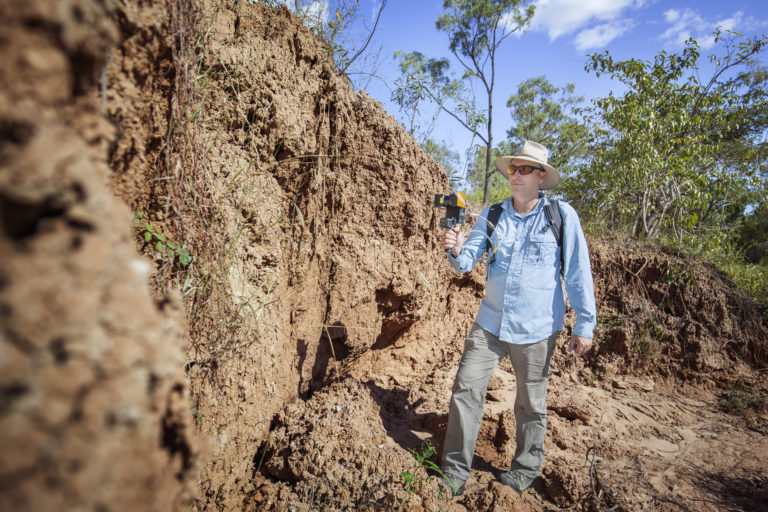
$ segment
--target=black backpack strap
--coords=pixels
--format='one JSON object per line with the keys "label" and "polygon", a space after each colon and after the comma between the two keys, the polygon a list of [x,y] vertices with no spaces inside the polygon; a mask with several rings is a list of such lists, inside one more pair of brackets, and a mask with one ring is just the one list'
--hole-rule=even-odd
{"label": "black backpack strap", "polygon": [[549,200],[549,204],[544,207],[545,214],[547,218],[548,225],[552,230],[557,242],[561,249],[561,275],[564,271],[564,262],[563,239],[563,221],[559,204],[557,200]]}
{"label": "black backpack strap", "polygon": [[490,206],[486,226],[487,231],[486,248],[486,252],[488,255],[486,263],[490,265],[495,257],[495,250],[492,251],[491,236],[500,218],[502,211],[502,203],[496,203]]}
{"label": "black backpack strap", "polygon": [[563,229],[563,223],[559,205],[557,200],[550,200],[548,205],[544,207],[546,218],[547,216],[548,225],[552,229],[558,245],[562,247]]}

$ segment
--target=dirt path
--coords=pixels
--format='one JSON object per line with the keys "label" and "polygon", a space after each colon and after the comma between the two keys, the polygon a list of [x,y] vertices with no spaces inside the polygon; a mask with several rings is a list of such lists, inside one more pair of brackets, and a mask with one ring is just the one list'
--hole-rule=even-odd
{"label": "dirt path", "polygon": [[[541,476],[534,482],[532,490],[521,496],[497,482],[496,474],[510,463],[514,449],[514,377],[505,361],[498,367],[490,385],[472,473],[465,495],[449,502],[439,500],[437,478],[427,479],[421,492],[407,501],[413,510],[595,510],[706,510],[764,510],[767,497],[768,413],[738,415],[724,411],[722,393],[715,387],[697,386],[645,376],[621,375],[589,385],[579,380],[585,368],[563,369],[557,362],[578,366],[561,347],[555,359],[548,403],[547,460]],[[313,506],[336,511],[352,501],[363,510],[385,510],[405,497],[399,472],[412,469],[414,460],[407,450],[421,451],[425,439],[440,447],[445,428],[447,404],[458,352],[458,342],[448,345],[443,357],[425,348],[410,347],[380,355],[374,375],[367,373],[368,380],[348,379],[316,394],[309,401],[294,404],[278,421],[264,467],[267,480],[259,478],[252,510],[314,510]],[[426,361],[420,364],[415,354],[426,352]],[[328,462],[338,469],[328,473]],[[753,383],[765,393],[765,384]]]}

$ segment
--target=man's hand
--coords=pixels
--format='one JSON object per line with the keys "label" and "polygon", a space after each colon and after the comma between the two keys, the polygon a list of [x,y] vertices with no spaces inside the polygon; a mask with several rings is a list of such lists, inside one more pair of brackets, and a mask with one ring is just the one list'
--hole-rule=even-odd
{"label": "man's hand", "polygon": [[461,232],[459,226],[455,226],[451,229],[446,229],[442,237],[442,245],[443,250],[450,250],[454,257],[460,254],[463,244],[464,236]]}
{"label": "man's hand", "polygon": [[592,338],[588,338],[575,335],[572,335],[568,348],[572,351],[579,355],[584,354],[589,351],[591,347],[593,342]]}

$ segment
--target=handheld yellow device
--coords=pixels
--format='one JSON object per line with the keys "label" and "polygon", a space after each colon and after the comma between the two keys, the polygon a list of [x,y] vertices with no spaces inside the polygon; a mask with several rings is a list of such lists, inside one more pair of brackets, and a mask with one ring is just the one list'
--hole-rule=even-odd
{"label": "handheld yellow device", "polygon": [[434,207],[446,207],[446,216],[440,220],[440,227],[448,229],[452,229],[455,225],[462,224],[465,218],[466,198],[464,193],[460,192],[456,192],[449,195],[441,194],[434,195]]}

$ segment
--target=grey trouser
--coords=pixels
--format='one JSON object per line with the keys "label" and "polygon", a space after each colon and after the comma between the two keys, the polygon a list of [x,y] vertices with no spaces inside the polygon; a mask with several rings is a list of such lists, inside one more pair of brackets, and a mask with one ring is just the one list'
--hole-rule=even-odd
{"label": "grey trouser", "polygon": [[464,350],[454,383],[450,406],[448,423],[442,456],[442,469],[450,477],[465,480],[469,477],[474,450],[482,419],[486,390],[493,372],[504,356],[509,355],[515,374],[517,391],[514,409],[516,424],[516,449],[511,469],[533,478],[537,476],[544,460],[546,427],[546,397],[550,359],[554,350],[558,332],[553,333],[550,337],[535,343],[522,345],[503,342],[489,332],[474,324],[466,338]]}

